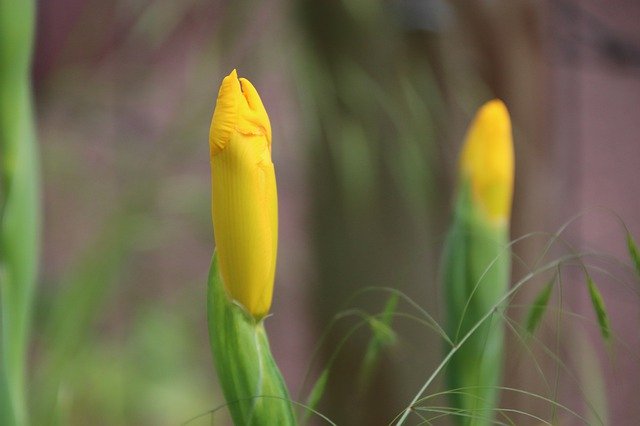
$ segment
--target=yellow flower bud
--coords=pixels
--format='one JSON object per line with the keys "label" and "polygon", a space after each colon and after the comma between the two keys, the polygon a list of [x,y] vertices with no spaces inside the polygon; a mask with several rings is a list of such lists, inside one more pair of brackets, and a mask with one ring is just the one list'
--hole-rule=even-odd
{"label": "yellow flower bud", "polygon": [[271,158],[271,129],[268,115],[256,90],[248,80],[238,77],[234,69],[223,81],[220,88],[211,125],[209,138],[212,181],[212,217],[221,274],[227,291],[231,298],[240,303],[250,314],[259,319],[267,314],[271,305],[276,263],[278,223],[277,218],[277,194],[274,168]]}
{"label": "yellow flower bud", "polygon": [[503,102],[497,99],[488,102],[481,107],[470,126],[466,136],[460,160],[460,168],[463,181],[470,182],[472,196],[475,205],[479,205],[488,218],[495,223],[504,223],[509,221],[512,202],[514,174],[514,158],[511,123],[508,111]]}

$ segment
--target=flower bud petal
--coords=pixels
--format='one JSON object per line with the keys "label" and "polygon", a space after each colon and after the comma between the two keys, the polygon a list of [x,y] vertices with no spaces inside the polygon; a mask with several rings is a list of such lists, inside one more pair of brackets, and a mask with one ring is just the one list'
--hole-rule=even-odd
{"label": "flower bud petal", "polygon": [[210,148],[212,155],[224,149],[230,138],[237,124],[240,98],[242,97],[240,84],[238,80],[235,68],[229,75],[224,78],[219,90],[218,96],[210,129]]}
{"label": "flower bud petal", "polygon": [[228,294],[256,318],[264,317],[268,312],[271,304],[277,252],[277,193],[274,167],[271,160],[271,130],[268,117],[257,92],[251,83],[244,79],[238,81],[235,69],[222,83],[212,120],[210,136],[210,152],[212,175],[212,216],[221,274]]}
{"label": "flower bud petal", "polygon": [[502,223],[509,221],[512,202],[514,174],[514,156],[511,124],[508,110],[502,101],[496,99],[488,102],[482,106],[476,115],[468,130],[460,160],[460,167],[462,178],[470,182],[474,203],[480,206],[491,222]]}

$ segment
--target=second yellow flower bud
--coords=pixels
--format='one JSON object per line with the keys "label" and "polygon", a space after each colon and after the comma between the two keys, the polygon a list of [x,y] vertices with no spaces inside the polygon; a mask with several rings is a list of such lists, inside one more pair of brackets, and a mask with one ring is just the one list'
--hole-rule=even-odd
{"label": "second yellow flower bud", "polygon": [[514,156],[511,124],[508,110],[502,101],[496,99],[488,102],[481,107],[470,126],[466,136],[460,162],[460,167],[463,180],[469,180],[474,202],[481,207],[488,218],[493,222],[508,222],[512,203],[514,172]]}

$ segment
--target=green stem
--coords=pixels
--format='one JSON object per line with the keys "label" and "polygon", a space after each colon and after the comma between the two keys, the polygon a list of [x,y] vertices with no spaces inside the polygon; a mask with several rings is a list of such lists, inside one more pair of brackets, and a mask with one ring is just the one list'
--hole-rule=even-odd
{"label": "green stem", "polygon": [[262,320],[257,321],[239,305],[228,297],[218,270],[217,256],[214,255],[209,277],[207,307],[210,342],[216,369],[223,392],[227,401],[229,410],[236,425],[267,426],[271,425],[292,426],[296,424],[289,393],[279,370],[271,354],[267,335]]}
{"label": "green stem", "polygon": [[30,73],[35,11],[35,3],[31,1],[0,0],[0,166],[2,191],[0,202],[0,321],[1,342],[0,377],[0,403],[2,425],[24,425],[28,424],[25,391],[26,374],[25,370],[33,295],[38,264],[38,246],[40,222],[40,196],[37,155],[36,151]]}

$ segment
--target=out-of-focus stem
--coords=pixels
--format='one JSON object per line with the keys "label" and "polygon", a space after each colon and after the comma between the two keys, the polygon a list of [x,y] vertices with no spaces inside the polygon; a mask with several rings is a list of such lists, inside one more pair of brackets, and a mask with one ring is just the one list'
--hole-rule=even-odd
{"label": "out-of-focus stem", "polygon": [[1,183],[0,204],[0,343],[0,424],[23,425],[28,424],[25,391],[26,374],[25,370],[33,294],[38,264],[38,246],[40,222],[40,194],[30,75],[35,13],[35,2],[31,0],[0,0],[0,163]]}

